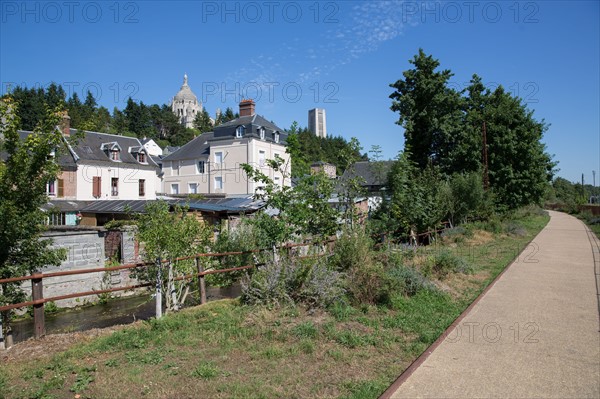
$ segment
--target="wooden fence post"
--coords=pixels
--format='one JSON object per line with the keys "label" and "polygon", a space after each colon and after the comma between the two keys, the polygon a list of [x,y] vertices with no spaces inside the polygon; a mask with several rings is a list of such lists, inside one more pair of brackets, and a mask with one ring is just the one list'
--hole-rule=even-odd
{"label": "wooden fence post", "polygon": [[156,294],[155,315],[156,319],[162,318],[162,262],[160,258],[157,258],[156,261],[157,272],[156,289]]}
{"label": "wooden fence post", "polygon": [[204,305],[207,301],[206,295],[205,276],[200,273],[204,273],[204,269],[201,262],[199,257],[196,257],[195,259],[198,272],[199,273],[198,280],[200,296],[200,303]]}
{"label": "wooden fence post", "polygon": [[[46,335],[45,324],[44,303],[38,304],[33,304],[34,316],[34,336],[36,340]],[[43,289],[42,276],[39,272],[32,275],[32,296],[34,301],[41,300],[43,299]]]}

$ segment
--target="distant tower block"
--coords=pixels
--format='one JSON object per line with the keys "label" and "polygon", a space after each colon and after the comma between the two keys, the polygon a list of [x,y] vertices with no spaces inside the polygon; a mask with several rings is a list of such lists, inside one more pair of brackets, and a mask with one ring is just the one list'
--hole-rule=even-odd
{"label": "distant tower block", "polygon": [[316,108],[308,111],[308,129],[318,137],[327,138],[326,117],[325,109]]}
{"label": "distant tower block", "polygon": [[193,128],[193,123],[197,114],[202,112],[203,107],[201,102],[199,102],[196,96],[192,91],[188,84],[188,79],[187,74],[184,74],[183,84],[180,89],[180,90],[174,97],[171,104],[173,113],[179,118],[179,122],[187,128]]}

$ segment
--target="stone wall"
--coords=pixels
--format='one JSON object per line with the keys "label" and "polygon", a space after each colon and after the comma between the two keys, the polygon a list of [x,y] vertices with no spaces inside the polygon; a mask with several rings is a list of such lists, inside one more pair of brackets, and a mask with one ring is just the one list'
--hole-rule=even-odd
{"label": "stone wall", "polygon": [[[61,265],[44,268],[41,272],[47,273],[105,267],[107,260],[105,254],[105,239],[108,232],[102,229],[87,229],[79,227],[71,229],[63,229],[45,233],[43,238],[52,238],[54,248],[65,248],[67,252],[67,258]],[[46,298],[81,292],[105,289],[136,284],[130,277],[130,270],[119,270],[111,272],[102,272],[65,276],[45,278],[43,282],[44,289],[43,293]],[[129,263],[137,261],[138,249],[133,232],[123,232],[123,246],[120,252],[124,257],[119,261]],[[56,301],[57,307],[73,307],[90,303],[97,302],[99,298],[96,294],[84,297]],[[23,286],[27,294],[31,296],[31,281],[26,281]],[[132,293],[119,291],[110,294],[114,296],[120,296]]]}

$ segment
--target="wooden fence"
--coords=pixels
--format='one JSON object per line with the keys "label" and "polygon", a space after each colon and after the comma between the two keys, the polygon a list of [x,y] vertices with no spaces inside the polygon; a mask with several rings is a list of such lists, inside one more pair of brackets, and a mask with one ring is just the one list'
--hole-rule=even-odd
{"label": "wooden fence", "polygon": [[[69,294],[45,298],[43,294],[43,280],[48,278],[93,273],[102,273],[121,270],[145,268],[156,265],[156,262],[140,262],[108,267],[104,267],[46,273],[35,273],[31,275],[0,279],[0,284],[21,282],[30,280],[32,285],[32,300],[14,304],[0,306],[0,312],[26,307],[33,306],[34,326],[34,337],[39,338],[45,335],[45,321],[44,304],[50,302],[61,300],[135,289],[154,286],[156,282],[151,282],[119,287],[89,291],[71,293]],[[198,272],[174,278],[178,281],[198,278],[198,283],[201,304],[206,303],[206,288],[204,276],[212,274],[227,273],[254,268],[262,264],[254,264],[229,268],[204,270],[200,257],[218,257],[251,254],[270,251],[277,249],[291,250],[292,248],[323,245],[335,242],[333,238],[324,241],[288,244],[274,248],[267,248],[244,251],[217,253],[202,253],[175,259],[175,261],[194,260]],[[299,259],[315,256],[325,256],[326,254],[312,255],[295,257]],[[168,263],[168,259],[161,262]]]}
{"label": "wooden fence", "polygon": [[[143,268],[156,265],[156,262],[138,262],[109,267],[103,267],[47,273],[37,273],[27,276],[0,279],[0,284],[19,282],[30,280],[32,285],[32,300],[14,304],[0,306],[0,312],[26,307],[33,306],[34,326],[34,338],[39,338],[45,336],[45,323],[44,304],[50,302],[61,300],[135,289],[154,286],[156,282],[151,282],[119,287],[74,293],[46,298],[43,294],[43,279],[54,277],[95,273],[102,273],[120,270]],[[289,251],[293,248],[331,244],[336,241],[336,237],[324,241],[288,244],[273,248],[253,249],[255,250],[217,253],[202,253],[175,259],[175,261],[189,260],[194,259],[198,272],[174,278],[178,281],[197,278],[201,304],[206,303],[206,289],[204,276],[212,274],[227,273],[255,268],[262,264],[254,264],[236,267],[221,269],[204,270],[199,258],[208,257],[218,257],[251,254],[282,249]],[[444,222],[444,228],[430,231],[416,235],[419,239],[423,237],[434,235],[446,229],[446,225]],[[390,233],[377,234],[383,238],[383,242],[390,242],[401,241],[401,239],[389,240]],[[328,253],[304,256],[297,256],[298,259],[328,255]],[[160,315],[159,308],[162,304],[157,302],[157,315]],[[380,242],[375,245],[379,247],[384,244]],[[410,239],[410,236],[404,236],[400,238]],[[157,296],[157,301],[162,301],[160,297]],[[168,259],[161,262],[168,263]]]}

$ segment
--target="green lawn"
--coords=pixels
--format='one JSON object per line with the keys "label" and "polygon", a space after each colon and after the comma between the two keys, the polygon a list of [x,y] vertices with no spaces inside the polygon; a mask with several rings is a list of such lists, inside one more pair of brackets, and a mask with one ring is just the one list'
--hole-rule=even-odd
{"label": "green lawn", "polygon": [[411,297],[399,297],[389,307],[337,305],[328,311],[308,313],[302,308],[271,309],[240,305],[238,300],[217,301],[128,327],[92,341],[75,345],[65,352],[46,357],[21,359],[0,365],[0,398],[72,398],[79,394],[81,398],[128,398],[137,397],[160,398],[189,397],[220,398],[326,397],[337,398],[377,398],[401,372],[435,340],[507,264],[519,254],[548,221],[548,216],[530,215],[518,222],[521,229],[517,234],[475,232],[466,239],[423,249],[406,259],[417,267],[438,250],[449,251],[465,259],[474,271],[470,274],[451,273],[439,281],[446,288],[435,291],[424,290]]}

